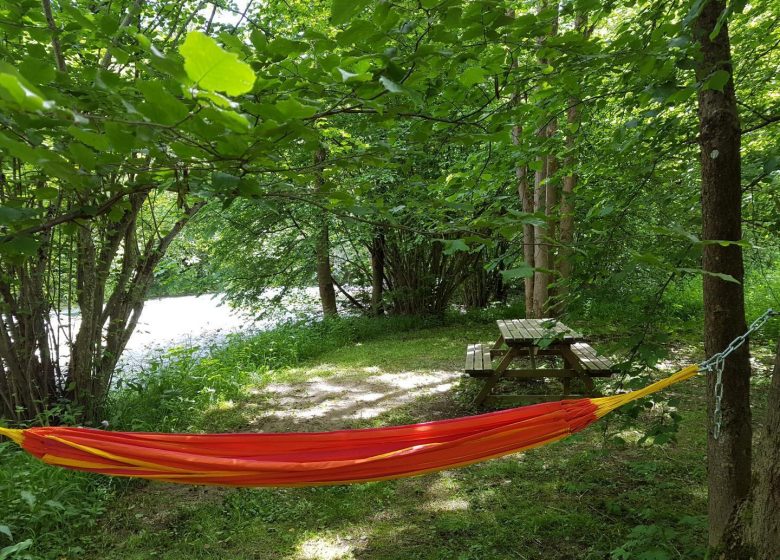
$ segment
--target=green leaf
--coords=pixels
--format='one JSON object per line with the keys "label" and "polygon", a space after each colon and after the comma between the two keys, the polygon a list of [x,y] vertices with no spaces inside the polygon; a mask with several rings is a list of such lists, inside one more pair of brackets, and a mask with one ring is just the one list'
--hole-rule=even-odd
{"label": "green leaf", "polygon": [[528,263],[523,262],[518,266],[512,269],[506,270],[501,271],[502,277],[506,280],[518,278],[527,278],[533,276],[534,272],[534,268],[527,264]]}
{"label": "green leaf", "polygon": [[291,118],[307,118],[313,116],[317,111],[317,107],[302,104],[296,98],[289,98],[276,103],[276,108],[285,116]]}
{"label": "green leaf", "polygon": [[172,125],[184,119],[188,113],[188,109],[186,105],[165,89],[165,87],[158,81],[139,81],[136,82],[136,86],[142,93],[147,103],[138,105],[138,110],[143,114],[154,122],[166,125]]}
{"label": "green leaf", "polygon": [[771,156],[764,162],[763,167],[764,173],[768,174],[780,168],[780,156],[776,155]]}
{"label": "green leaf", "polygon": [[740,284],[740,282],[732,276],[728,274],[712,272],[701,269],[687,268],[677,268],[678,271],[691,273],[705,275],[715,277],[727,282],[733,283]]}
{"label": "green leaf", "polygon": [[107,150],[109,147],[109,138],[105,135],[81,129],[75,126],[72,126],[67,129],[71,135],[84,144],[101,151]]}
{"label": "green leaf", "polygon": [[14,556],[18,553],[28,549],[32,546],[33,542],[31,539],[28,539],[19,543],[0,549],[0,560],[5,560]]}
{"label": "green leaf", "polygon": [[133,149],[135,145],[135,138],[131,132],[127,131],[127,127],[116,123],[105,123],[105,131],[115,152],[126,153]]}
{"label": "green leaf", "polygon": [[698,18],[702,10],[707,3],[707,0],[695,0],[689,11],[682,21],[682,27],[684,28],[689,26],[694,20]]}
{"label": "green leaf", "polygon": [[35,496],[30,492],[26,490],[22,490],[20,493],[21,498],[25,501],[30,508],[34,507],[37,501]]}
{"label": "green leaf", "polygon": [[192,80],[201,88],[214,91],[224,92],[231,96],[241,95],[251,91],[255,80],[254,72],[249,65],[239,60],[236,54],[224,50],[211,38],[199,31],[189,32],[184,42],[179,49],[180,54],[185,58],[184,67],[188,77]]}
{"label": "green leaf", "polygon": [[457,252],[466,252],[470,250],[469,246],[465,242],[463,239],[447,240],[449,239],[442,239],[441,242],[445,245],[444,253],[448,255],[453,254]]}
{"label": "green leaf", "polygon": [[33,193],[34,197],[40,200],[51,200],[56,198],[59,192],[58,189],[51,187],[41,187],[34,190]]}
{"label": "green leaf", "polygon": [[485,71],[479,67],[474,66],[468,68],[463,72],[459,78],[460,83],[467,87],[470,87],[483,81],[485,77]]}
{"label": "green leaf", "polygon": [[343,82],[348,82],[352,83],[357,82],[363,82],[371,80],[372,76],[370,72],[366,72],[356,73],[350,72],[339,67],[337,69],[341,77]]}
{"label": "green leaf", "polygon": [[345,23],[353,16],[359,12],[369,4],[371,0],[333,0],[331,10],[331,20],[333,24],[338,25]]}
{"label": "green leaf", "polygon": [[722,92],[730,78],[730,72],[723,70],[718,70],[709,76],[709,78],[704,83],[702,87],[705,90],[716,90]]}
{"label": "green leaf", "polygon": [[302,53],[307,51],[309,47],[307,43],[300,41],[295,41],[282,37],[280,37],[273,40],[268,46],[269,51],[283,57],[288,58]]}
{"label": "green leaf", "polygon": [[386,90],[392,93],[402,93],[404,90],[400,85],[395,82],[384,76],[381,76],[379,80],[381,84],[385,87]]}
{"label": "green leaf", "polygon": [[666,103],[673,105],[687,101],[690,96],[694,93],[694,89],[689,87],[685,87],[677,90],[665,99]]}
{"label": "green leaf", "polygon": [[236,176],[222,172],[214,172],[212,175],[212,185],[215,190],[225,193],[230,193],[238,187],[240,179]]}
{"label": "green leaf", "polygon": [[[35,255],[35,254],[38,249],[38,242],[34,237],[27,235],[13,235],[12,237],[4,239],[0,244],[0,252],[11,255],[15,257],[27,257]],[[23,495],[22,497],[27,501]],[[34,498],[35,497],[30,494]]]}
{"label": "green leaf", "polygon": [[30,56],[24,59],[18,68],[22,75],[26,78],[38,84],[47,83],[55,79],[56,73],[53,65],[48,58],[42,60],[36,57]]}
{"label": "green leaf", "polygon": [[7,525],[0,525],[0,534],[6,535],[10,540],[14,540],[13,539],[12,533],[10,529]]}
{"label": "green leaf", "polygon": [[44,100],[41,96],[28,87],[18,76],[0,71],[0,95],[9,101],[13,102],[21,108],[30,111],[37,111],[53,107],[53,102]]}

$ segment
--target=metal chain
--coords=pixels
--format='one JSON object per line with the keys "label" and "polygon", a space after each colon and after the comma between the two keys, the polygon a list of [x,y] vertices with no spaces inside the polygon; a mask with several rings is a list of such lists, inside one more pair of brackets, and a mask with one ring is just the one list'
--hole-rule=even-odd
{"label": "metal chain", "polygon": [[746,332],[733,340],[726,349],[719,353],[715,354],[700,364],[698,369],[703,372],[715,372],[716,378],[714,391],[715,401],[713,437],[716,441],[720,436],[722,424],[722,409],[723,387],[722,377],[726,358],[744,343],[752,333],[760,329],[770,318],[780,315],[780,312],[769,309],[754,321],[749,327]]}

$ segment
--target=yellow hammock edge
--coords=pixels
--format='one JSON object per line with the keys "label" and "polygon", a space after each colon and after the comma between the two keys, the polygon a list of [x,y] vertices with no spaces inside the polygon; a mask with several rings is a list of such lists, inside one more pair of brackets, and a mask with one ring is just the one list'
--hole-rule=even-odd
{"label": "yellow hammock edge", "polygon": [[670,386],[693,377],[699,372],[699,366],[694,364],[687,367],[663,379],[649,385],[641,389],[629,392],[606,397],[592,398],[591,402],[597,406],[595,414],[596,418],[601,418],[616,409],[626,404],[667,388]]}
{"label": "yellow hammock edge", "polygon": [[23,430],[19,429],[12,429],[0,427],[0,435],[9,438],[17,444],[21,446],[23,441]]}

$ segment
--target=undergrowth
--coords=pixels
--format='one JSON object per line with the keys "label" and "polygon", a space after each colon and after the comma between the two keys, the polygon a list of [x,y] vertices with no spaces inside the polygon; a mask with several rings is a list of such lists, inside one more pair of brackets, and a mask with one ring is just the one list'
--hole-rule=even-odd
{"label": "undergrowth", "polygon": [[[453,313],[443,317],[426,317],[340,318],[321,321],[292,322],[249,336],[232,336],[224,346],[209,348],[185,347],[174,348],[152,360],[142,369],[131,373],[119,381],[109,397],[106,418],[110,429],[137,431],[200,431],[204,414],[214,404],[238,398],[248,386],[270,376],[278,369],[295,365],[329,350],[392,333],[438,326],[486,322],[502,313],[507,313],[506,308],[494,308],[470,313]],[[118,490],[138,483],[52,468],[35,460],[9,442],[0,445],[0,560],[35,558],[76,558],[89,540],[91,531]]]}
{"label": "undergrowth", "polygon": [[[547,557],[633,559],[700,558],[703,526],[700,490],[690,484],[701,484],[705,417],[700,388],[679,386],[686,400],[684,418],[677,412],[675,400],[642,402],[600,423],[603,435],[596,428],[555,449],[536,451],[528,458],[492,462],[438,478],[327,489],[264,491],[224,491],[215,502],[172,501],[165,491],[156,499],[139,490],[159,487],[47,467],[8,444],[0,444],[0,560],[95,557],[95,551],[119,547],[123,537],[112,535],[112,522],[124,530],[137,525],[143,529],[129,541],[139,558],[167,550],[166,557],[211,558],[223,546],[242,558],[246,552],[236,532],[245,527],[251,538],[290,551],[324,539],[336,548],[341,545],[326,535],[349,522],[357,529],[368,516],[376,515],[373,548],[388,554],[395,549],[397,523],[383,514],[407,520],[408,531],[398,544],[407,558],[465,558],[509,557],[513,545],[545,548],[537,543],[560,542],[559,548],[547,550]],[[225,346],[212,348],[177,348],[153,360],[117,385],[110,396],[106,419],[115,430],[204,431],[216,426],[208,414],[222,403],[246,399],[247,389],[288,375],[294,365],[302,372],[318,359],[360,363],[366,353],[382,353],[389,367],[446,340],[436,356],[425,356],[427,367],[452,369],[460,354],[444,365],[442,358],[458,351],[467,337],[494,332],[488,324],[498,317],[521,316],[520,309],[494,308],[478,312],[450,314],[440,318],[398,317],[340,319],[283,324],[274,330],[230,339]],[[652,443],[679,446],[672,464],[662,456],[655,460],[645,451]],[[462,408],[476,387],[462,383],[446,398]],[[686,514],[665,497],[670,491],[695,502]],[[430,522],[446,548],[434,548],[422,528]],[[430,514],[416,506],[421,496],[428,496],[431,508],[445,508],[444,513]],[[171,524],[157,529],[153,508],[159,508]],[[588,499],[599,517],[590,520],[579,504]],[[383,417],[382,422],[415,422],[419,417]],[[429,495],[432,482],[448,485],[439,496]],[[613,529],[596,537],[596,527],[606,523]],[[461,513],[445,509],[465,503],[472,504]],[[582,461],[565,450],[578,448],[582,443]],[[675,428],[682,417],[684,426],[679,439]],[[622,378],[613,382],[631,386],[633,381]],[[553,504],[572,499],[559,510]],[[656,428],[647,418],[663,420]],[[663,482],[669,475],[681,480]],[[675,470],[685,465],[685,475]]]}

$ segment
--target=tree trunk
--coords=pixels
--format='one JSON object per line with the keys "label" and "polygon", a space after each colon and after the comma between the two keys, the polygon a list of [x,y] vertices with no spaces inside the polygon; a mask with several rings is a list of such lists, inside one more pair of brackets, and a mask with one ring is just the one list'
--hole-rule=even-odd
{"label": "tree trunk", "polygon": [[757,456],[754,462],[753,479],[750,496],[739,505],[724,532],[724,537],[714,557],[720,560],[776,560],[780,552],[780,484],[780,341],[778,341],[771,386],[769,391],[766,417],[762,434],[757,449]]}
{"label": "tree trunk", "polygon": [[[533,193],[529,186],[528,177],[528,166],[524,164],[516,167],[515,171],[517,180],[518,194],[521,201],[523,212],[529,214],[534,212]],[[533,268],[535,264],[534,257],[534,228],[533,224],[523,223],[523,258],[525,263],[529,266]],[[525,316],[529,318],[534,316],[533,304],[534,288],[534,277],[533,274],[524,278],[524,286]],[[521,127],[515,126],[512,131],[512,136],[513,144],[519,145],[522,131]]]}
{"label": "tree trunk", "polygon": [[[539,159],[540,170],[535,173],[534,198],[534,211],[547,217],[546,223],[535,226],[534,231],[534,265],[535,269],[533,285],[533,316],[537,318],[544,317],[548,311],[549,289],[551,281],[551,243],[555,230],[555,221],[551,218],[556,204],[557,194],[551,179],[557,170],[557,161],[551,153],[549,140],[557,128],[555,117],[551,117],[541,124],[537,132],[541,144],[545,146],[546,153]],[[549,36],[551,37],[557,34],[558,21],[557,10],[558,5],[555,1],[556,13],[553,19]],[[543,0],[540,5],[540,12],[546,9],[548,5],[547,0]],[[547,58],[539,57],[540,66],[547,64]],[[544,43],[545,37],[539,37],[537,42],[541,47]]]}
{"label": "tree trunk", "polygon": [[756,459],[756,463],[752,509],[752,525],[750,529],[749,541],[752,543],[754,556],[757,560],[776,560],[780,555],[780,341],[778,341],[771,387],[769,392],[767,416]]}
{"label": "tree trunk", "polygon": [[[562,193],[560,207],[560,245],[557,263],[557,267],[560,279],[560,283],[558,291],[559,301],[558,311],[563,311],[566,303],[566,298],[569,288],[569,283],[572,273],[573,244],[574,234],[574,206],[573,193],[576,187],[578,177],[574,169],[576,158],[574,154],[575,141],[573,132],[569,131],[566,141],[567,153],[564,166],[571,171],[563,178]],[[570,98],[570,107],[567,114],[567,121],[569,125],[579,123],[579,114],[576,98]]]}
{"label": "tree trunk", "polygon": [[[558,169],[558,159],[551,149],[546,159],[545,212],[547,223],[547,242],[545,246],[547,269],[553,270],[556,260],[555,249],[559,217],[558,200],[558,186],[554,179]],[[540,317],[550,316],[554,314],[551,302],[555,295],[555,278],[551,272],[546,272],[547,298],[541,302]],[[553,120],[548,126],[545,135],[547,139],[552,138],[557,130],[557,120]]]}
{"label": "tree trunk", "polygon": [[[557,265],[559,277],[558,300],[557,310],[562,313],[565,309],[573,267],[573,251],[575,220],[574,191],[577,184],[578,178],[575,168],[577,163],[576,150],[576,129],[580,123],[579,98],[573,96],[568,99],[567,121],[568,127],[566,141],[566,150],[565,167],[569,170],[563,180],[562,192],[560,204],[560,244]],[[583,13],[577,13],[575,20],[575,30],[583,33],[587,39],[587,16]]]}
{"label": "tree trunk", "polygon": [[[320,216],[319,227],[315,242],[316,264],[316,274],[322,308],[324,316],[334,316],[338,314],[335,290],[332,278],[331,264],[330,260],[329,219],[327,212],[323,210]],[[321,147],[315,152],[315,164],[317,168],[315,179],[315,191],[319,192],[323,187],[322,167],[326,157],[325,149]]]}
{"label": "tree trunk", "polygon": [[[544,317],[544,306],[548,296],[549,275],[546,271],[549,267],[549,255],[547,241],[547,229],[546,224],[536,224],[534,228],[534,268],[533,317],[538,318]],[[540,163],[542,168],[535,173],[534,197],[534,212],[545,215],[547,168],[547,158],[543,157]]]}
{"label": "tree trunk", "polygon": [[[703,239],[733,241],[741,240],[741,195],[740,128],[733,80],[730,76],[723,90],[701,89],[698,94],[700,124],[702,219]],[[736,508],[748,496],[751,471],[751,416],[749,396],[750,365],[748,345],[743,345],[726,360],[723,376],[722,424],[720,436],[716,441],[711,429],[708,440],[709,535],[709,546],[716,550],[722,548],[725,529]],[[705,352],[708,357],[721,351],[735,338],[746,331],[744,306],[742,249],[737,245],[724,246],[716,243],[704,246],[703,267],[706,272],[731,275],[739,283],[729,282],[706,273],[703,279]],[[694,33],[701,46],[701,58],[696,67],[697,80],[703,81],[720,69],[733,74],[727,21],[713,40],[709,37],[725,7],[725,1],[715,0],[705,3],[695,25]],[[712,424],[715,406],[714,390],[715,378],[709,375],[707,392],[708,414]]]}
{"label": "tree trunk", "polygon": [[374,316],[379,316],[384,314],[384,307],[383,303],[384,291],[384,280],[385,276],[384,267],[384,263],[385,259],[384,250],[385,241],[383,232],[378,228],[372,240],[371,251],[371,271],[372,275],[371,304],[371,314]]}

